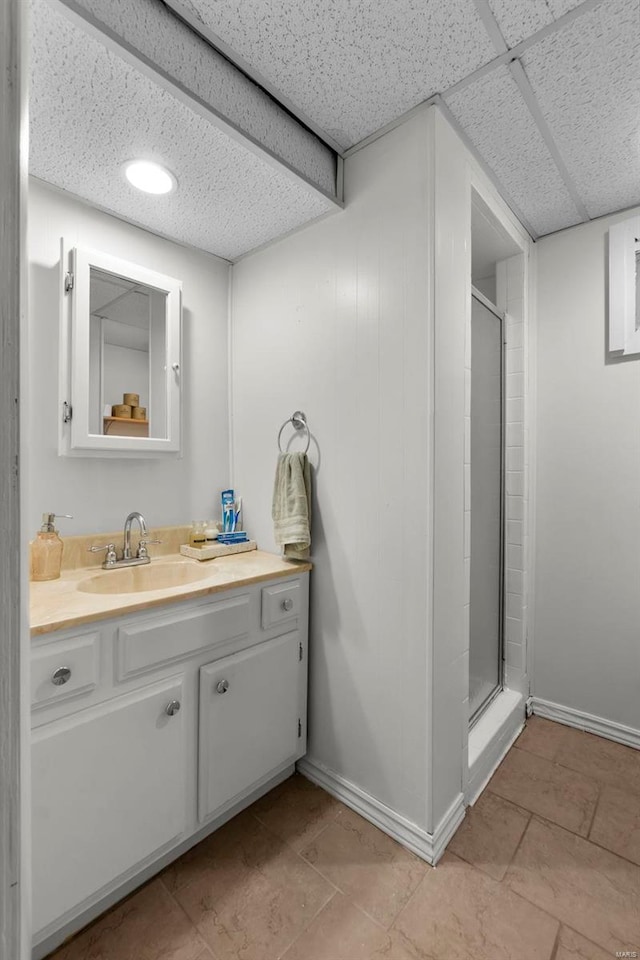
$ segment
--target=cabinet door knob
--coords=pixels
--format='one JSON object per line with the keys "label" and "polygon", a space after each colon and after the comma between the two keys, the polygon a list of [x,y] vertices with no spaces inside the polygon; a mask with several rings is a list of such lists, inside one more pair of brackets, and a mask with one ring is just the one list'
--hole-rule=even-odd
{"label": "cabinet door knob", "polygon": [[171,700],[166,707],[166,711],[165,711],[168,716],[173,716],[179,712],[181,706],[179,701],[175,700]]}
{"label": "cabinet door knob", "polygon": [[57,668],[53,674],[52,679],[52,683],[57,686],[63,685],[68,682],[71,677],[71,669],[65,666]]}
{"label": "cabinet door knob", "polygon": [[224,694],[229,688],[229,684],[228,680],[224,679],[217,683],[216,689],[219,694]]}
{"label": "cabinet door knob", "polygon": [[293,599],[289,598],[282,599],[281,605],[282,609],[288,612],[292,610],[294,604]]}

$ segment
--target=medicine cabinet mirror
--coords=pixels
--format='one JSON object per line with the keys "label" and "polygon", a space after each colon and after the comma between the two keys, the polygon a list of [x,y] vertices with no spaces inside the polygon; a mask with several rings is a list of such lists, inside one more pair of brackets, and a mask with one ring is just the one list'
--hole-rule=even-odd
{"label": "medicine cabinet mirror", "polygon": [[175,456],[180,452],[181,346],[181,284],[178,280],[101,252],[80,247],[66,248],[62,241],[61,405],[60,454],[74,456],[146,457],[167,453]]}

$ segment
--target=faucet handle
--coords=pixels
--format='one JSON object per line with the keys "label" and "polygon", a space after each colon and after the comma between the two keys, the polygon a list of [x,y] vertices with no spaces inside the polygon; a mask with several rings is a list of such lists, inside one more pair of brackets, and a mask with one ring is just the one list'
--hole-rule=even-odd
{"label": "faucet handle", "polygon": [[109,543],[110,544],[99,546],[90,546],[87,551],[93,553],[106,551],[105,565],[115,565],[117,558],[115,544]]}
{"label": "faucet handle", "polygon": [[147,547],[148,544],[161,544],[163,541],[159,539],[144,538],[139,540],[137,555],[137,559],[144,559],[148,558],[148,554]]}

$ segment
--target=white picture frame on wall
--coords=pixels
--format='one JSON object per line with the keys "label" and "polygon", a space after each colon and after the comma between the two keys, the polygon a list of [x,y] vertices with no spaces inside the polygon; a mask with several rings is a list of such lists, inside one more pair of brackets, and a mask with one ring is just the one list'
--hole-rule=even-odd
{"label": "white picture frame on wall", "polygon": [[612,226],[609,231],[609,351],[624,356],[640,354],[640,216],[635,216]]}

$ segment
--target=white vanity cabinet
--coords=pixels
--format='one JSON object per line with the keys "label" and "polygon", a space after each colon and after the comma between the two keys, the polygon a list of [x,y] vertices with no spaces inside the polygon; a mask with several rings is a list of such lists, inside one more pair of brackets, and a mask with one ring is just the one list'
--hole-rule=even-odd
{"label": "white vanity cabinet", "polygon": [[32,787],[34,959],[42,958],[65,938],[287,776],[306,749],[308,572],[258,583],[33,638],[32,645]]}
{"label": "white vanity cabinet", "polygon": [[176,843],[186,830],[186,728],[183,712],[170,713],[184,698],[184,678],[177,677],[82,711],[74,716],[43,725],[35,731],[32,746],[34,928],[43,929],[114,879],[159,851]]}
{"label": "white vanity cabinet", "polygon": [[303,649],[297,631],[265,642],[201,668],[199,690],[199,819],[203,822],[215,815],[218,810],[253,784],[264,780],[271,771],[296,760],[302,733],[302,708],[298,678]]}

